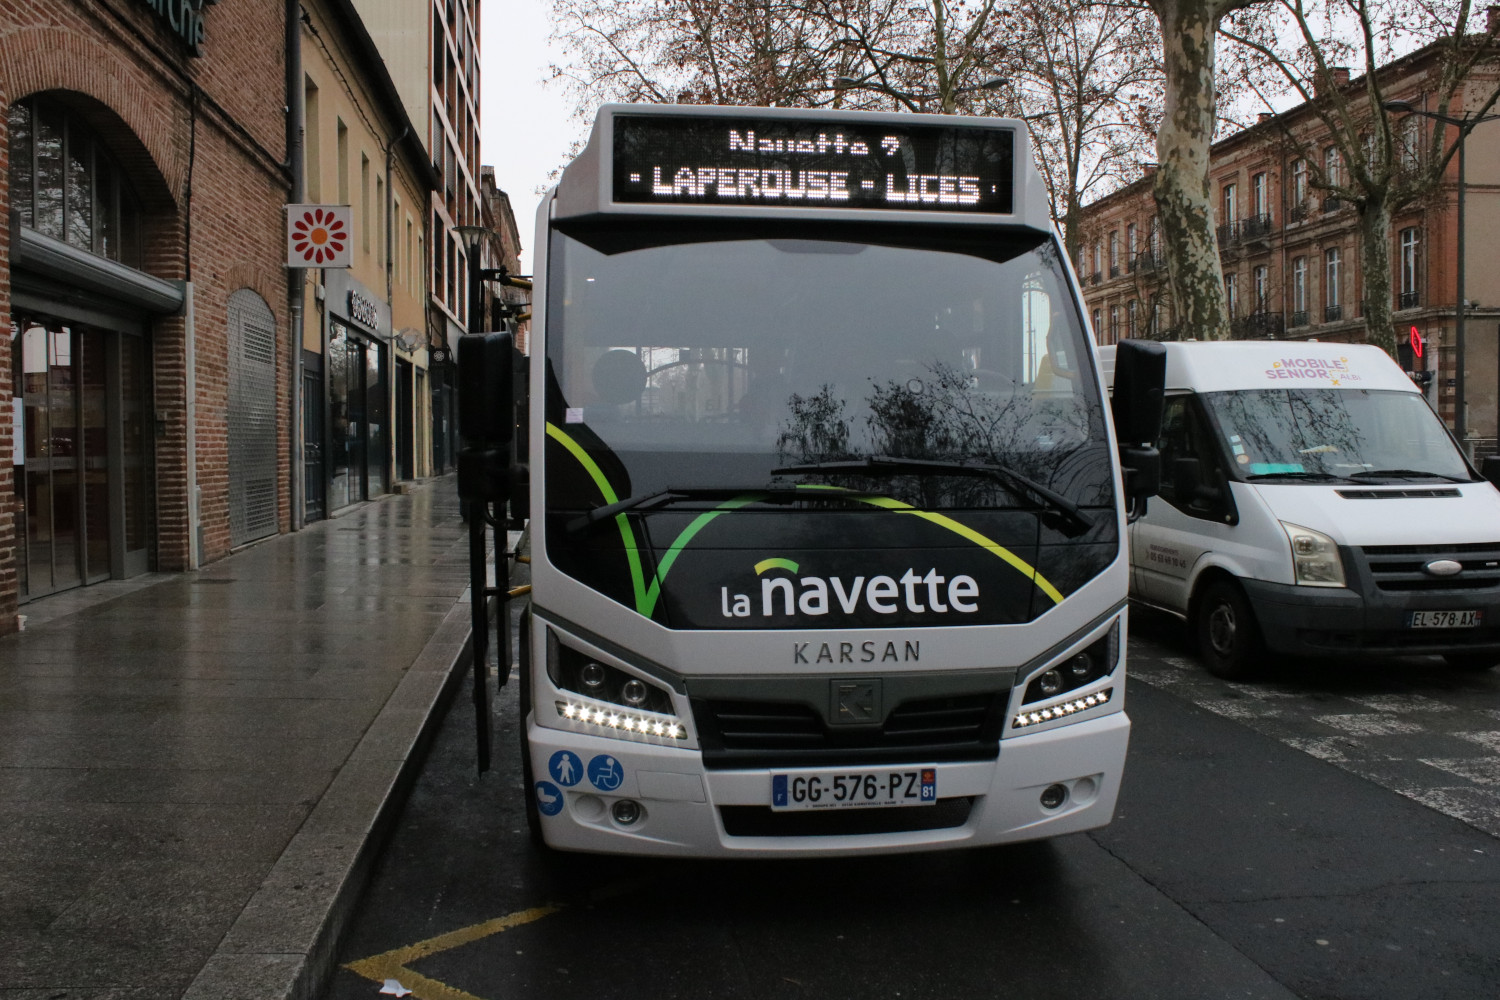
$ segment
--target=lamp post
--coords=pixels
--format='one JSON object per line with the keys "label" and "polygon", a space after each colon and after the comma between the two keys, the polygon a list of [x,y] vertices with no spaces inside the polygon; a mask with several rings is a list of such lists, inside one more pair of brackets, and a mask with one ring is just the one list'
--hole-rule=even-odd
{"label": "lamp post", "polygon": [[[1500,115],[1465,115],[1457,117],[1419,109],[1407,101],[1386,101],[1382,106],[1386,111],[1413,114],[1456,127],[1458,131],[1457,233],[1455,356],[1455,404],[1454,435],[1467,455],[1467,433],[1465,387],[1466,314],[1465,281],[1465,139],[1475,126],[1486,121],[1500,120]],[[1500,384],[1497,384],[1497,415],[1500,415]]]}
{"label": "lamp post", "polygon": [[[929,100],[942,97],[941,93],[929,94],[913,94],[895,89],[886,84],[872,80],[867,77],[858,79],[841,75],[832,81],[833,90],[838,91],[853,89],[865,89],[878,91],[908,102],[924,103]],[[951,97],[981,90],[996,90],[1010,83],[1009,78],[999,77],[991,77],[976,85],[959,88],[951,92]]]}

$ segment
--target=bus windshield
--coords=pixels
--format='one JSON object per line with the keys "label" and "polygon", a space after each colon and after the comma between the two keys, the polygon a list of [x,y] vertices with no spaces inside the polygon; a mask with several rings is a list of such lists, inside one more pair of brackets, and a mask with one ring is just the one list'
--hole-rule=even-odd
{"label": "bus windshield", "polygon": [[[878,243],[809,239],[715,239],[606,252],[558,231],[550,247],[547,337],[547,419],[590,452],[608,452],[617,496],[640,496],[670,489],[819,484],[869,490],[926,508],[1033,507],[1037,498],[1002,477],[944,474],[939,463],[999,465],[1082,507],[1113,503],[1111,463],[1095,373],[1054,241],[1040,235],[977,254],[884,238]],[[909,459],[885,464],[882,472],[808,470],[805,466],[875,458]],[[577,509],[593,501],[563,489],[549,476],[548,506]]]}
{"label": "bus windshield", "polygon": [[1418,478],[1471,480],[1463,460],[1434,413],[1421,396],[1413,392],[1336,388],[1277,389],[1206,393],[1202,396],[1220,431],[1224,447],[1239,478],[1251,481],[1283,479],[1304,482],[1332,477],[1365,481]]}

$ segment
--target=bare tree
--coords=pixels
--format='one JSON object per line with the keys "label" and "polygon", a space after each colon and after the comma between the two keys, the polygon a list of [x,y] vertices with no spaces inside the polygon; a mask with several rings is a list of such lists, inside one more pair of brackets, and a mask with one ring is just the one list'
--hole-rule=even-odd
{"label": "bare tree", "polygon": [[[1438,120],[1429,143],[1421,144],[1416,129],[1398,129],[1385,105],[1393,82],[1409,97],[1410,71],[1382,71],[1381,67],[1399,55],[1398,44],[1408,49],[1407,64],[1426,63],[1419,85],[1436,115],[1454,117],[1454,103],[1474,116],[1486,112],[1500,99],[1500,88],[1493,79],[1477,80],[1474,70],[1497,55],[1495,32],[1469,33],[1472,8],[1468,0],[1428,2],[1352,0],[1276,0],[1271,7],[1229,19],[1220,31],[1248,57],[1243,75],[1267,105],[1287,92],[1302,99],[1311,116],[1281,115],[1283,139],[1291,155],[1306,160],[1311,185],[1353,206],[1358,219],[1367,339],[1394,355],[1396,346],[1391,281],[1391,219],[1398,212],[1430,196],[1438,187],[1461,139]],[[1278,29],[1289,20],[1298,33],[1293,44],[1285,44]],[[1350,83],[1347,66],[1359,62],[1364,76]],[[1270,78],[1255,76],[1254,67],[1272,72]],[[1335,155],[1318,155],[1331,146]]]}
{"label": "bare tree", "polygon": [[1167,264],[1177,327],[1200,339],[1228,339],[1230,330],[1209,187],[1209,153],[1216,126],[1215,43],[1219,23],[1226,15],[1259,0],[1147,0],[1158,19],[1162,35],[1165,83],[1164,111],[1157,137],[1158,165],[1154,181],[1154,193],[1167,250]]}
{"label": "bare tree", "polygon": [[1159,36],[1150,13],[1145,8],[1098,0],[1038,0],[1018,8],[1013,29],[1014,48],[1009,68],[1020,112],[1027,124],[1037,162],[1047,188],[1052,214],[1063,230],[1068,257],[1075,260],[1082,239],[1078,219],[1084,200],[1136,179],[1143,165],[1161,112],[1161,72]]}
{"label": "bare tree", "polygon": [[568,80],[581,115],[588,116],[599,102],[694,103],[763,106],[816,106],[832,100],[831,75],[844,60],[842,42],[829,31],[826,21],[806,17],[801,2],[782,0],[553,0],[555,31],[571,61],[564,67],[554,67],[554,75]]}

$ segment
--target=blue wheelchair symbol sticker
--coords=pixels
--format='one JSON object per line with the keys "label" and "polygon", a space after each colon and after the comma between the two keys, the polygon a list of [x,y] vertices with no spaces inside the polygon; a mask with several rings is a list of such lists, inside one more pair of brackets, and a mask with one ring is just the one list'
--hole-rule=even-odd
{"label": "blue wheelchair symbol sticker", "polygon": [[550,781],[538,781],[535,785],[535,796],[539,812],[547,816],[553,816],[560,812],[564,804],[564,796],[560,789]]}
{"label": "blue wheelchair symbol sticker", "polygon": [[623,768],[617,759],[609,755],[597,755],[588,764],[587,773],[590,781],[597,789],[607,792],[614,791],[620,787],[624,777]]}
{"label": "blue wheelchair symbol sticker", "polygon": [[552,755],[548,764],[548,769],[553,780],[562,787],[570,787],[580,782],[584,774],[582,761],[576,754],[567,750],[559,750]]}

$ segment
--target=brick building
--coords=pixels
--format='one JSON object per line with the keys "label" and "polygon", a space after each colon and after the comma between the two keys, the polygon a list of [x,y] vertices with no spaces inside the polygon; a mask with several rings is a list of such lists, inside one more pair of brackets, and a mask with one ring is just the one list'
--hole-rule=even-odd
{"label": "brick building", "polygon": [[217,4],[188,0],[165,14],[146,0],[9,0],[0,23],[0,159],[0,319],[11,343],[1,358],[0,433],[0,631],[14,626],[17,603],[71,587],[152,570],[182,570],[223,556],[236,545],[289,527],[290,355],[283,208],[288,196],[284,6],[278,2]]}
{"label": "brick building", "polygon": [[[1317,177],[1343,169],[1314,112],[1303,104],[1213,144],[1209,180],[1233,337],[1360,342],[1367,336],[1362,306],[1364,291],[1357,223],[1353,209],[1317,187]],[[1089,205],[1082,216],[1077,268],[1096,338],[1105,345],[1126,337],[1187,338],[1193,334],[1175,327],[1149,171],[1145,177]],[[1415,328],[1427,347],[1416,368],[1437,370],[1429,397],[1450,426],[1454,421],[1458,165],[1455,157],[1434,196],[1393,216],[1390,254],[1396,333],[1403,343]],[[1465,394],[1471,454],[1496,451],[1497,338],[1500,334],[1500,255],[1495,254],[1492,234],[1500,230],[1500,122],[1477,125],[1466,139],[1466,300]],[[1380,69],[1385,100],[1409,100],[1416,108],[1432,107],[1437,59],[1431,46]],[[1414,114],[1392,119],[1401,155],[1419,156],[1431,136],[1431,122]],[[1454,115],[1481,107],[1498,83],[1494,65],[1475,75],[1451,108]],[[1361,93],[1362,84],[1341,70],[1337,83]]]}

